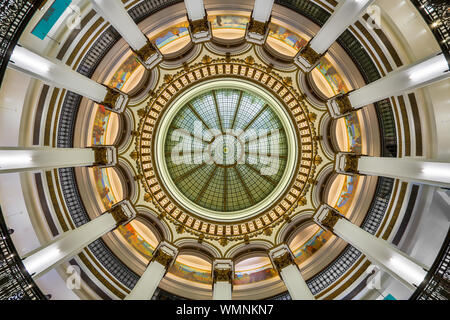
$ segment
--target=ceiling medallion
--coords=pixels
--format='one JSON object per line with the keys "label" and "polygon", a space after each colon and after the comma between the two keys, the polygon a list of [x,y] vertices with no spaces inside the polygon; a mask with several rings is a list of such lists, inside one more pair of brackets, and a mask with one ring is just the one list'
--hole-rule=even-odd
{"label": "ceiling medallion", "polygon": [[[273,71],[273,67],[256,63],[254,58],[250,56],[243,58],[228,57],[224,58],[219,57],[215,59],[205,55],[196,63],[189,65],[184,65],[177,73],[165,75],[159,88],[150,95],[146,107],[138,110],[139,122],[138,126],[140,134],[136,139],[135,149],[132,158],[136,161],[138,172],[142,177],[141,181],[146,195],[146,201],[151,202],[159,212],[159,218],[170,221],[178,233],[187,232],[203,239],[218,241],[222,246],[226,246],[230,241],[246,241],[260,235],[270,236],[275,227],[283,222],[290,221],[290,217],[296,208],[307,205],[307,194],[310,190],[316,167],[321,161],[318,151],[318,144],[313,122],[316,118],[315,114],[309,112],[303,96],[293,85],[292,76],[287,75],[283,76]],[[229,222],[219,222],[200,217],[179,204],[165,189],[156,169],[154,156],[152,152],[152,143],[158,127],[160,119],[164,112],[180,94],[195,85],[204,81],[219,78],[229,78],[240,79],[252,82],[268,91],[279,100],[288,114],[294,126],[299,142],[300,151],[296,160],[295,173],[285,190],[270,207],[257,215],[243,221]]]}

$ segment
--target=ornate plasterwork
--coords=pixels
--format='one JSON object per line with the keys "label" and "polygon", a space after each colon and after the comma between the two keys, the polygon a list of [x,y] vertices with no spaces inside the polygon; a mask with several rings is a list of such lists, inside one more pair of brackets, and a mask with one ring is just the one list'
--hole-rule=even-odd
{"label": "ornate plasterwork", "polygon": [[147,42],[147,44],[139,50],[133,52],[144,62],[147,61],[152,55],[157,53],[157,50],[156,50],[154,45],[150,42]]}
{"label": "ornate plasterwork", "polygon": [[348,96],[348,93],[344,94],[342,94],[335,97],[336,104],[338,105],[340,114],[343,115],[348,113],[354,110],[352,107],[351,103]]}
{"label": "ornate plasterwork", "polygon": [[118,226],[123,224],[128,221],[129,221],[129,217],[125,212],[122,206],[121,205],[117,205],[113,207],[109,210],[109,211],[116,222],[117,227]]}
{"label": "ornate plasterwork", "polygon": [[194,21],[189,20],[189,26],[191,30],[191,33],[194,34],[202,32],[206,32],[209,31],[209,27],[208,20],[207,16],[205,15],[203,19],[194,20]]}
{"label": "ornate plasterwork", "polygon": [[110,108],[114,108],[120,96],[120,92],[114,88],[106,87],[107,89],[107,93],[104,99],[100,104],[102,104]]}
{"label": "ornate plasterwork", "polygon": [[[316,168],[319,164],[316,157],[319,151],[314,121],[322,115],[312,116],[309,111],[310,107],[305,100],[303,94],[299,92],[297,82],[292,80],[297,78],[296,71],[277,73],[272,66],[264,65],[253,49],[239,56],[219,56],[210,52],[203,53],[190,65],[186,64],[174,71],[162,69],[158,88],[150,92],[148,100],[137,108],[133,108],[139,122],[135,127],[140,133],[135,142],[135,149],[129,152],[131,160],[136,162],[138,175],[147,201],[158,213],[159,218],[171,222],[175,234],[189,233],[206,241],[210,240],[217,241],[218,245],[225,247],[234,241],[243,241],[247,243],[253,238],[262,235],[271,239],[275,235],[279,226],[290,221],[290,216],[305,208]],[[300,151],[294,176],[282,195],[266,210],[246,220],[230,223],[219,222],[202,218],[187,210],[177,200],[170,197],[155,168],[155,160],[152,151],[152,144],[160,118],[176,97],[192,86],[207,80],[224,77],[249,81],[268,91],[278,99],[288,113],[295,127],[299,142]]]}
{"label": "ornate plasterwork", "polygon": [[314,65],[321,59],[322,55],[322,54],[317,53],[315,50],[310,47],[310,43],[309,43],[300,51],[299,55],[309,62],[312,65]]}
{"label": "ornate plasterwork", "polygon": [[269,23],[267,22],[261,22],[253,19],[253,17],[250,17],[250,20],[248,26],[248,32],[256,33],[261,35],[265,35],[267,31],[267,28]]}
{"label": "ornate plasterwork", "polygon": [[174,256],[172,256],[164,251],[160,248],[159,249],[155,251],[152,261],[158,262],[159,263],[165,267],[167,270],[168,268],[174,259]]}
{"label": "ornate plasterwork", "polygon": [[282,269],[283,269],[290,265],[295,265],[295,263],[293,259],[291,254],[289,252],[285,252],[284,254],[276,258],[273,258],[273,263],[276,268],[280,273]]}
{"label": "ornate plasterwork", "polygon": [[232,273],[231,269],[215,269],[213,273],[213,281],[214,283],[221,282],[225,282],[232,283]]}

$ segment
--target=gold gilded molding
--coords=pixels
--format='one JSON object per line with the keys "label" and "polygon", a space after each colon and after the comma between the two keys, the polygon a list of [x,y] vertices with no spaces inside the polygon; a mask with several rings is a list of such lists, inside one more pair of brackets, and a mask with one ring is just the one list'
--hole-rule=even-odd
{"label": "gold gilded molding", "polygon": [[273,263],[278,272],[281,272],[281,270],[290,265],[295,265],[295,263],[290,253],[289,252],[285,252],[284,254],[276,258],[273,258]]}
{"label": "gold gilded molding", "polygon": [[330,231],[334,233],[334,227],[338,221],[339,219],[343,218],[343,216],[333,210],[329,210],[326,216],[320,223]]}
{"label": "gold gilded molding", "polygon": [[308,43],[298,54],[312,65],[314,65],[321,59],[322,55],[322,54],[317,53],[315,50],[310,47],[310,43]]}
{"label": "gold gilded molding", "polygon": [[164,266],[167,270],[174,258],[174,257],[169,254],[168,254],[165,252],[160,248],[154,253],[152,260],[153,261],[157,262]]}
{"label": "gold gilded molding", "polygon": [[256,33],[261,35],[265,35],[267,30],[268,24],[268,22],[261,22],[253,19],[253,17],[250,17],[250,20],[248,24],[248,32]]}
{"label": "gold gilded molding", "polygon": [[116,226],[118,226],[128,221],[129,219],[129,218],[124,211],[122,206],[120,205],[115,205],[117,206],[112,207],[109,211],[113,217],[116,222]]}
{"label": "gold gilded molding", "polygon": [[107,106],[111,108],[114,108],[115,105],[120,96],[120,92],[111,88],[107,87],[107,93],[104,99],[100,104]]}
{"label": "gold gilded molding", "polygon": [[93,147],[94,155],[94,166],[105,166],[109,164],[108,157],[108,148],[106,147],[102,147],[98,146],[100,147]]}
{"label": "gold gilded molding", "polygon": [[145,46],[138,50],[133,50],[134,53],[140,58],[142,62],[146,62],[152,55],[156,54],[156,49],[152,43],[151,42],[147,42],[147,43]]}
{"label": "gold gilded molding", "polygon": [[205,15],[203,19],[193,20],[195,21],[189,20],[189,26],[192,34],[194,34],[202,32],[208,32],[209,30],[209,26],[207,16]]}
{"label": "gold gilded molding", "polygon": [[231,269],[214,269],[213,275],[214,274],[213,278],[213,282],[215,283],[220,282],[227,282],[232,283],[232,273]]}
{"label": "gold gilded molding", "polygon": [[339,110],[342,115],[350,112],[354,110],[353,109],[351,105],[351,103],[348,97],[348,93],[340,95],[339,95],[335,97],[336,104],[338,105]]}
{"label": "gold gilded molding", "polygon": [[344,171],[348,173],[358,174],[358,168],[359,156],[350,154],[346,154],[345,157],[345,162]]}

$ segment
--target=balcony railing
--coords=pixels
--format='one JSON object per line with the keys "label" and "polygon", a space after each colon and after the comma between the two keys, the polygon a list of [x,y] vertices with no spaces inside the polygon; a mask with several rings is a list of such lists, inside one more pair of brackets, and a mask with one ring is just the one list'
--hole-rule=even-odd
{"label": "balcony railing", "polygon": [[42,2],[42,0],[0,0],[0,86],[12,52],[17,43],[19,38],[27,24]]}
{"label": "balcony railing", "polygon": [[10,236],[10,232],[5,223],[2,212],[0,207],[0,300],[44,300],[47,298],[36,285],[29,274],[26,270],[14,246]]}
{"label": "balcony railing", "polygon": [[450,260],[450,228],[449,231],[441,249],[431,269],[424,280],[411,297],[410,300],[450,300],[450,270],[449,266]]}
{"label": "balcony railing", "polygon": [[439,44],[450,65],[450,5],[448,0],[410,0],[415,6],[429,26],[431,30]]}

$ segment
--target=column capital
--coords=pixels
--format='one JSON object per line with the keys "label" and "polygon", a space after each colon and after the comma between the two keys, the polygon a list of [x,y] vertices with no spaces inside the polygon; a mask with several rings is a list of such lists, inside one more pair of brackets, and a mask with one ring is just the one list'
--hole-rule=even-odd
{"label": "column capital", "polygon": [[162,55],[152,42],[148,41],[147,41],[146,45],[145,45],[141,48],[138,50],[132,50],[135,54],[140,62],[148,69],[155,67],[158,63],[162,61]]}
{"label": "column capital", "polygon": [[173,245],[165,241],[163,241],[159,243],[159,244],[155,251],[154,250],[153,256],[150,262],[157,262],[165,267],[166,270],[168,270],[170,266],[174,263],[178,254],[178,248],[177,248]]}
{"label": "column capital", "polygon": [[93,166],[106,167],[111,167],[116,165],[117,163],[117,148],[114,146],[94,146],[90,148],[92,148],[94,152],[94,161]]}
{"label": "column capital", "polygon": [[214,283],[221,282],[228,282],[228,283],[232,284],[234,271],[234,265],[232,261],[232,260],[223,259],[213,260],[212,271],[213,281]]}
{"label": "column capital", "polygon": [[361,156],[354,153],[351,153],[341,152],[336,154],[335,161],[335,171],[340,174],[353,175],[360,175],[360,173],[358,169],[359,160]]}
{"label": "column capital", "polygon": [[310,41],[299,51],[294,59],[295,64],[299,66],[304,72],[309,72],[315,68],[324,54],[317,53],[310,45],[311,41]]}
{"label": "column capital", "polygon": [[353,108],[349,98],[350,91],[346,93],[342,93],[337,95],[333,97],[329,100],[327,101],[327,105],[328,111],[332,118],[339,118],[344,116],[350,112],[354,111],[354,108]]}
{"label": "column capital", "polygon": [[245,36],[248,42],[261,45],[264,44],[269,32],[269,28],[268,28],[271,18],[271,16],[268,21],[264,22],[259,21],[254,19],[252,15],[251,14],[249,22],[247,25],[246,31],[246,35]]}
{"label": "column capital", "polygon": [[296,266],[296,264],[294,260],[294,257],[289,247],[285,244],[282,244],[272,249],[268,253],[273,265],[281,275],[281,270],[285,268],[290,265],[292,265]]}
{"label": "column capital", "polygon": [[326,230],[328,230],[334,233],[334,227],[339,220],[340,219],[346,219],[344,216],[339,213],[336,209],[332,207],[327,204],[322,204],[316,211],[312,217],[314,221],[315,222],[322,228]]}
{"label": "column capital", "polygon": [[206,13],[202,19],[192,20],[191,21],[188,17],[189,25],[189,31],[193,43],[200,43],[208,41],[211,39],[211,26]]}
{"label": "column capital", "polygon": [[136,210],[129,200],[124,200],[112,206],[110,210],[108,211],[113,217],[116,222],[116,227],[120,226],[121,225],[125,225],[135,218],[137,214]]}
{"label": "column capital", "polygon": [[107,92],[103,100],[103,101],[97,103],[103,105],[109,110],[113,112],[120,113],[122,113],[125,109],[128,104],[129,100],[129,99],[128,95],[119,90],[115,88],[107,87],[109,86],[104,85],[106,88]]}

